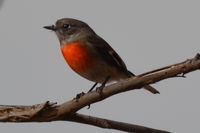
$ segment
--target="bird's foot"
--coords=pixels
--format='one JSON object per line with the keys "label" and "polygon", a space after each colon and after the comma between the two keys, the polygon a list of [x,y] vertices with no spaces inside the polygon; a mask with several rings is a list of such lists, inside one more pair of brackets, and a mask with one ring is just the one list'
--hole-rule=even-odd
{"label": "bird's foot", "polygon": [[96,90],[102,97],[103,93],[103,89],[104,89],[106,84],[110,78],[110,76],[107,76],[105,80],[101,85],[101,86],[96,88]]}
{"label": "bird's foot", "polygon": [[[73,99],[76,100],[77,103],[79,99],[87,93],[82,92],[78,94],[77,94],[75,98]],[[90,109],[90,103],[87,108],[88,109]]]}
{"label": "bird's foot", "polygon": [[102,86],[96,88],[96,90],[102,97],[103,93],[103,89],[105,88],[105,84],[100,85]]}
{"label": "bird's foot", "polygon": [[[96,88],[96,92],[98,92],[102,97],[103,95],[103,89],[105,86],[105,84],[100,85],[102,86]],[[91,107],[90,103],[87,108],[88,109],[90,109],[90,105]],[[88,94],[90,92],[89,90]]]}
{"label": "bird's foot", "polygon": [[77,94],[75,98],[73,98],[77,101],[83,96],[86,94],[84,92],[80,92],[82,93]]}

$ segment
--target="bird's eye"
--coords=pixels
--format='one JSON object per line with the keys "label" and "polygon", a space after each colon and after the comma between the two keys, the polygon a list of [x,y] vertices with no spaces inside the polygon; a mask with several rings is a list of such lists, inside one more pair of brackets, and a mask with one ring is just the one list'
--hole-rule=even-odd
{"label": "bird's eye", "polygon": [[70,25],[68,24],[63,24],[63,29],[67,30],[68,28],[69,30]]}

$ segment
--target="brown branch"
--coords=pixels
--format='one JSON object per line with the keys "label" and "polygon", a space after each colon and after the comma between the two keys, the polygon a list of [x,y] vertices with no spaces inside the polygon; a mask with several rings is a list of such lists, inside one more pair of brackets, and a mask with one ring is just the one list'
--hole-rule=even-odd
{"label": "brown branch", "polygon": [[45,102],[47,103],[38,104],[30,106],[17,106],[1,105],[0,108],[0,120],[3,122],[38,122],[57,121],[59,120],[64,121],[69,121],[81,123],[95,126],[108,129],[113,129],[130,132],[141,133],[168,133],[170,132],[155,129],[137,125],[121,122],[105,119],[92,116],[85,115],[77,113],[70,114],[62,117],[63,118],[56,118],[53,120],[49,120],[39,121],[33,117],[44,117],[39,114],[44,113],[49,109],[52,108],[54,108],[55,103]]}
{"label": "brown branch", "polygon": [[142,126],[138,125],[132,124],[121,122],[105,119],[91,116],[89,116],[81,114],[76,113],[73,115],[67,116],[65,120],[76,122],[92,125],[97,126],[102,128],[111,129],[119,130],[128,132],[141,133],[170,133],[168,132],[163,130],[159,130]]}
{"label": "brown branch", "polygon": [[[47,103],[30,106],[0,106],[0,121],[5,122],[43,122],[59,120],[66,120],[84,123],[93,125],[101,127],[105,127],[119,130],[126,131],[135,132],[141,127],[148,130],[153,133],[162,132],[164,133],[164,131],[157,131],[157,132],[153,129],[145,127],[130,124],[107,120],[100,118],[85,116],[75,113],[82,108],[93,103],[100,101],[115,94],[127,91],[141,88],[146,85],[154,83],[167,78],[176,77],[180,74],[184,75],[184,74],[200,69],[200,54],[198,54],[193,58],[180,63],[169,66],[145,73],[123,81],[113,84],[108,86],[103,89],[103,95],[101,95],[95,91],[88,93],[81,97],[78,101],[74,99],[57,106],[53,103],[45,102]],[[105,123],[106,125],[97,124],[98,122],[94,122],[95,120],[101,123]],[[144,133],[148,133],[149,132],[144,130],[143,129]],[[109,126],[106,126],[110,122]]]}

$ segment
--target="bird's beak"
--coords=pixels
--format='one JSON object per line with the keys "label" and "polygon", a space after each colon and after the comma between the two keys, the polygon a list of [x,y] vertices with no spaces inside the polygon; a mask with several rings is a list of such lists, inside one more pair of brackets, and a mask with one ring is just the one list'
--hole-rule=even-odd
{"label": "bird's beak", "polygon": [[53,25],[49,26],[44,26],[43,28],[54,31],[56,30],[56,27]]}

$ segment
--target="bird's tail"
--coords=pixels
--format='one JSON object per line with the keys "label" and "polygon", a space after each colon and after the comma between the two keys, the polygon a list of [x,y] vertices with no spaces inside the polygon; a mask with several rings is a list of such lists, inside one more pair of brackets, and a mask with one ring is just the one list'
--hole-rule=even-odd
{"label": "bird's tail", "polygon": [[[159,94],[159,91],[157,90],[153,87],[149,85],[145,85],[144,88],[145,89],[149,91],[154,94]],[[130,77],[134,76],[136,75],[131,72],[129,70],[128,73]]]}

